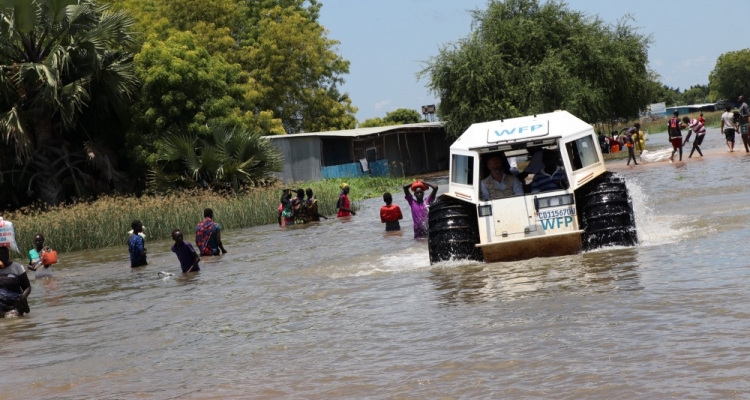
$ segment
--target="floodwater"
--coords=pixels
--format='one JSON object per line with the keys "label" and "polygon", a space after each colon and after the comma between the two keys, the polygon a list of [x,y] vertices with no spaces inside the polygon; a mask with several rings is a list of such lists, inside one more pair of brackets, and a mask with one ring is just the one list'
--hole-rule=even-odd
{"label": "floodwater", "polygon": [[[1,320],[0,399],[181,399],[474,398],[744,398],[750,393],[750,276],[750,199],[750,156],[744,152],[727,153],[722,136],[714,129],[708,131],[703,159],[628,167],[618,160],[610,167],[626,177],[634,199],[640,246],[602,250],[574,256],[492,264],[452,262],[429,266],[426,242],[412,239],[410,216],[405,215],[402,234],[386,235],[377,217],[381,199],[368,200],[355,218],[287,229],[269,225],[223,234],[229,254],[202,262],[202,272],[183,277],[167,242],[147,242],[150,266],[131,272],[125,247],[63,255],[53,278],[34,280],[29,317]],[[651,135],[648,144],[667,142],[665,135]],[[409,214],[402,195],[396,201]],[[160,269],[176,275],[161,279]]]}

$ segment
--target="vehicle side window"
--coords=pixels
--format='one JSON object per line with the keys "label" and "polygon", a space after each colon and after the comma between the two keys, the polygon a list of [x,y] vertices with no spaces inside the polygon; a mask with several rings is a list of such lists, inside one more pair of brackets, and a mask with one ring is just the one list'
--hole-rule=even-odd
{"label": "vehicle side window", "polygon": [[574,171],[588,166],[595,163],[599,162],[594,140],[592,136],[588,136],[566,144],[566,147],[572,167]]}
{"label": "vehicle side window", "polygon": [[474,157],[454,154],[452,157],[452,174],[451,181],[458,184],[473,185],[473,179]]}

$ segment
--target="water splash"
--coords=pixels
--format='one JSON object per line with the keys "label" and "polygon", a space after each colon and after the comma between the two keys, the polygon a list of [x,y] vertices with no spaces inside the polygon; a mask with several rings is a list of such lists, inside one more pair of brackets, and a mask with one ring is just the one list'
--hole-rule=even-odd
{"label": "water splash", "polygon": [[637,178],[631,175],[626,181],[626,183],[633,205],[634,212],[639,243],[640,246],[655,246],[675,242],[692,231],[685,222],[689,220],[689,217],[682,215],[667,215],[657,214],[654,209],[650,206],[650,198],[644,191],[641,184]]}

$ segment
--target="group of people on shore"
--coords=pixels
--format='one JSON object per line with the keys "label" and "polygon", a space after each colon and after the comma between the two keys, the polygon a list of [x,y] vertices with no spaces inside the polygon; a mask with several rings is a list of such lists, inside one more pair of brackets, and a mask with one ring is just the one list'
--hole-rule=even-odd
{"label": "group of people on shore", "polygon": [[[668,120],[667,127],[668,139],[672,147],[670,162],[674,162],[674,156],[678,155],[678,160],[682,162],[683,147],[690,143],[691,135],[696,134],[688,158],[691,158],[696,151],[702,157],[701,147],[706,133],[706,121],[701,112],[698,118],[690,118],[686,116],[680,118],[679,111],[675,110],[672,117]],[[748,122],[750,118],[750,109],[743,96],[739,96],[738,100],[740,104],[739,110],[733,113],[731,104],[725,107],[725,112],[721,115],[720,132],[725,135],[726,142],[729,152],[734,151],[736,133],[739,132],[746,152],[750,152],[750,136],[748,132]],[[627,165],[630,165],[631,160],[638,166],[634,151],[637,146],[643,153],[643,139],[644,135],[641,129],[640,123],[636,123],[632,126],[625,128],[618,134],[613,132],[612,138],[608,138],[600,132],[599,137],[600,145],[603,152],[618,152],[620,144],[628,149]],[[687,134],[683,141],[682,130],[688,130]]]}
{"label": "group of people on shore", "polygon": [[[691,158],[696,149],[701,157],[703,154],[700,148],[706,132],[705,123],[702,113],[698,119],[691,119],[685,116],[680,120],[679,113],[676,109],[673,116],[668,123],[668,136],[673,149],[670,161],[674,161],[675,154],[679,153],[679,161],[682,161],[682,147],[690,142],[691,135],[695,133],[696,137],[693,143],[692,149],[688,157]],[[740,106],[738,112],[732,112],[732,106],[728,104],[725,108],[725,112],[721,115],[720,128],[720,132],[724,134],[729,153],[734,151],[736,133],[739,132],[746,152],[750,152],[750,137],[748,134],[748,121],[750,118],[750,109],[744,99],[744,96],[739,96]],[[688,133],[684,142],[682,140],[682,129],[689,129]]]}

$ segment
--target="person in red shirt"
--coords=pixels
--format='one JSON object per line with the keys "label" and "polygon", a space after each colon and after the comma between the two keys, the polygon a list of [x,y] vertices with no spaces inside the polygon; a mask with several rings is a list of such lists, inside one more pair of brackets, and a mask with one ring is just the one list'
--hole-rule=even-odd
{"label": "person in red shirt", "polygon": [[392,203],[392,196],[389,192],[383,193],[383,199],[386,205],[381,207],[380,212],[381,222],[386,224],[386,231],[401,231],[399,220],[403,219],[403,216],[399,206]]}
{"label": "person in red shirt", "polygon": [[351,205],[350,199],[348,197],[349,189],[349,185],[346,183],[342,183],[341,188],[342,191],[337,202],[336,207],[338,210],[337,217],[344,217],[353,216],[357,214],[352,210]]}
{"label": "person in red shirt", "polygon": [[699,117],[698,120],[701,124],[701,125],[705,126],[706,125],[706,121],[703,116],[703,113],[701,112]]}

